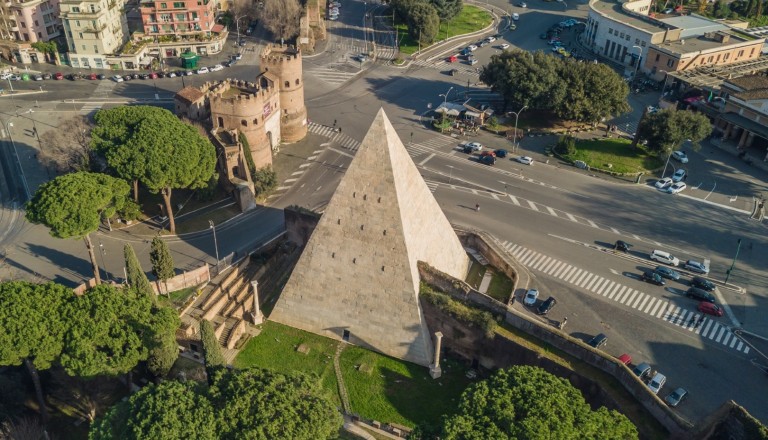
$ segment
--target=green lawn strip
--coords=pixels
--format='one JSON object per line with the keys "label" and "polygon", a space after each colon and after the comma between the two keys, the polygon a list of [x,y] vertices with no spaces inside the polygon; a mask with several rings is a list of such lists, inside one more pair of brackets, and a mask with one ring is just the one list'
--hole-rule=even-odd
{"label": "green lawn strip", "polygon": [[536,338],[513,327],[504,321],[497,328],[496,332],[520,345],[538,353],[542,356],[581,375],[595,382],[613,398],[626,416],[637,426],[642,436],[652,439],[663,439],[668,437],[668,433],[664,427],[646,411],[644,407],[625,389],[621,383],[612,376],[550,345],[543,342]]}
{"label": "green lawn strip", "polygon": [[432,379],[427,368],[395,359],[357,347],[352,346],[345,349],[341,357],[341,368],[353,411],[363,417],[383,422],[391,422],[411,427],[423,421],[436,425],[443,414],[451,414],[456,411],[460,395],[464,391],[471,381],[465,377],[466,369],[456,362],[448,361],[442,365],[443,373],[442,377],[436,380]]}
{"label": "green lawn strip", "polygon": [[[480,8],[468,5],[464,5],[461,12],[451,20],[446,23],[441,24],[436,40],[441,40],[453,36],[471,33],[478,31],[489,25],[492,21],[491,15],[486,11]],[[408,55],[415,53],[419,50],[419,45],[417,39],[411,37],[408,33],[407,24],[396,21],[395,25],[398,35],[398,40],[403,39],[400,43],[400,53]],[[422,50],[429,46],[421,45]]]}
{"label": "green lawn strip", "polygon": [[[337,341],[270,321],[263,323],[261,334],[249,340],[245,347],[235,359],[234,364],[236,368],[258,367],[267,368],[286,373],[291,372],[303,372],[318,377],[322,382],[323,387],[329,391],[336,402],[340,404],[336,379],[333,367],[333,357],[335,353]],[[310,350],[307,355],[296,350],[301,343],[307,345]]]}
{"label": "green lawn strip", "polygon": [[566,157],[571,161],[581,160],[591,167],[609,171],[608,164],[612,164],[610,171],[621,173],[628,173],[645,172],[656,169],[662,165],[658,157],[651,155],[642,147],[632,147],[629,139],[603,139],[601,140],[578,140],[576,146],[577,151],[573,154]]}
{"label": "green lawn strip", "polygon": [[505,304],[507,303],[512,292],[513,286],[513,281],[500,272],[493,271],[493,275],[486,294],[491,297]]}
{"label": "green lawn strip", "polygon": [[478,288],[487,268],[480,264],[471,258],[472,264],[466,279],[467,284],[477,289]]}

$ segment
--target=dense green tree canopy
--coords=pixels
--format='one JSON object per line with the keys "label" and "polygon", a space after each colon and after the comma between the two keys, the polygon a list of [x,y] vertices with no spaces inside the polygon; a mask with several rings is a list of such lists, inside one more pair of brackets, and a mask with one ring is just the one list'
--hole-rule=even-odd
{"label": "dense green tree canopy", "polygon": [[178,315],[175,310],[169,307],[153,307],[150,316],[149,326],[151,330],[149,338],[145,338],[145,344],[149,349],[149,356],[147,361],[148,367],[151,373],[157,376],[164,376],[168,374],[179,356],[179,352],[178,345],[175,334],[180,324],[180,320]]}
{"label": "dense green tree canopy", "polygon": [[408,12],[407,24],[410,37],[421,42],[422,45],[430,43],[435,39],[439,30],[440,18],[437,11],[433,5],[425,1],[421,1],[413,4]]}
{"label": "dense green tree canopy", "polygon": [[26,206],[26,217],[29,222],[44,225],[49,228],[51,235],[58,238],[80,238],[85,241],[96,283],[100,283],[99,269],[89,234],[97,230],[102,219],[110,217],[128,205],[129,186],[124,182],[104,174],[84,172],[77,172],[57,177],[41,185]]}
{"label": "dense green tree canopy", "polygon": [[175,274],[173,258],[167,245],[160,237],[154,237],[151,243],[150,256],[153,274],[161,281],[165,281],[173,277]]}
{"label": "dense green tree canopy", "polygon": [[499,371],[490,378],[472,385],[462,395],[458,414],[448,417],[445,422],[441,438],[447,440],[470,439],[474,440],[537,439],[625,439],[638,438],[637,430],[626,417],[614,411],[609,411],[603,407],[593,412],[578,390],[567,381],[550,374],[541,368],[528,366],[515,366],[508,369]]}
{"label": "dense green tree canopy", "polygon": [[200,323],[200,335],[203,348],[206,368],[208,372],[209,378],[213,378],[212,373],[217,367],[221,367],[225,365],[225,360],[221,352],[220,345],[215,335],[215,331],[211,322],[204,319]]}
{"label": "dense green tree canopy", "polygon": [[450,20],[455,17],[461,12],[463,5],[463,0],[428,0],[434,6],[442,23]]}
{"label": "dense green tree canopy", "polygon": [[711,134],[712,128],[710,121],[706,116],[698,112],[684,111],[673,109],[665,109],[651,114],[646,114],[639,125],[637,135],[640,140],[646,140],[648,149],[665,155],[680,147],[683,142],[690,139],[694,146],[698,148],[698,143]]}
{"label": "dense green tree canopy", "polygon": [[131,244],[124,244],[124,255],[126,271],[126,280],[128,285],[136,294],[145,296],[151,299],[153,305],[156,301],[156,296],[149,281],[140,264],[133,248]]}
{"label": "dense green tree canopy", "polygon": [[623,113],[630,110],[626,99],[629,91],[628,87],[616,72],[602,64],[582,63],[569,59],[564,59],[540,52],[532,53],[520,50],[513,50],[494,55],[489,63],[481,71],[480,79],[504,97],[505,105],[511,105],[516,109],[526,106],[530,109],[551,111],[562,118],[586,122],[599,122],[602,118]]}
{"label": "dense green tree canopy", "polygon": [[134,183],[134,193],[137,191],[135,182],[139,181],[151,191],[162,194],[171,232],[175,232],[175,224],[171,200],[172,190],[181,188],[196,189],[205,187],[215,171],[216,154],[213,146],[208,139],[200,135],[196,129],[182,122],[168,110],[149,106],[125,106],[98,112],[95,118],[96,122],[92,135],[94,148],[105,156],[109,165],[121,177]]}
{"label": "dense green tree canopy", "polygon": [[89,439],[169,439],[188,438],[193,439],[314,440],[334,438],[341,425],[342,419],[330,398],[320,385],[318,380],[299,374],[283,374],[261,369],[234,370],[219,369],[210,386],[168,381],[156,386],[148,386],[127,401],[119,403],[102,419],[92,426]]}
{"label": "dense green tree canopy", "polygon": [[216,414],[205,394],[197,390],[195,382],[166,381],[158,385],[148,385],[125,401],[117,403],[106,415],[91,426],[89,436],[91,440],[107,439],[136,440],[156,439],[161,440],[194,439],[199,440],[218,439]]}

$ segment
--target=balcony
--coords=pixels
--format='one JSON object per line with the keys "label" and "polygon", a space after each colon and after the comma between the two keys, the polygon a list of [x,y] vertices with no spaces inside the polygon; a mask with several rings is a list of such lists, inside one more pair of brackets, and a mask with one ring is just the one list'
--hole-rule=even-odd
{"label": "balcony", "polygon": [[102,31],[106,28],[106,24],[105,23],[103,24],[98,24],[95,26],[92,25],[84,28],[83,30],[82,28],[82,32],[89,33],[97,33]]}

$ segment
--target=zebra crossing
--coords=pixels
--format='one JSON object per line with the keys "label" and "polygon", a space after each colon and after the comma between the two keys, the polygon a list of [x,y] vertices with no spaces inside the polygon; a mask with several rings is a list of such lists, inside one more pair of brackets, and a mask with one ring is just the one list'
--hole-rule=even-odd
{"label": "zebra crossing", "polygon": [[78,112],[82,115],[87,115],[96,113],[99,110],[103,107],[104,103],[102,102],[95,102],[91,103],[85,103]]}
{"label": "zebra crossing", "polygon": [[341,146],[341,147],[351,151],[355,151],[359,148],[360,142],[343,133],[338,132],[336,128],[312,122],[309,122],[308,127],[308,131],[317,135],[329,138],[330,141],[335,142]]}
{"label": "zebra crossing", "polygon": [[417,66],[439,70],[444,69],[458,70],[460,75],[466,75],[479,77],[479,68],[462,63],[447,63],[444,59],[440,58],[441,59],[433,60],[419,59],[411,63],[412,66]]}
{"label": "zebra crossing", "polygon": [[666,299],[655,297],[585,270],[527,248],[506,241],[501,243],[520,263],[532,270],[543,273],[584,290],[631,308],[702,337],[736,350],[748,354],[751,349],[725,325],[695,311],[686,309]]}
{"label": "zebra crossing", "polygon": [[[344,83],[355,77],[359,72],[359,70],[350,72],[330,67],[315,66],[307,68],[303,71],[305,76],[319,79],[326,83],[339,85]],[[344,65],[348,70],[348,66]]]}

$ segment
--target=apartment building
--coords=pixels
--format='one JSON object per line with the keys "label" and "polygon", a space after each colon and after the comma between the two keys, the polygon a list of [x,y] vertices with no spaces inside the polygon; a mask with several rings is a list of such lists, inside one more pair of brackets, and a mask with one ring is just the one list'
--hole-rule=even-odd
{"label": "apartment building", "polygon": [[123,0],[61,0],[60,4],[62,21],[69,52],[69,62],[72,67],[87,68],[109,68],[110,64],[108,57],[116,54],[126,43],[129,37],[126,17],[123,11]]}
{"label": "apartment building", "polygon": [[178,36],[201,34],[210,34],[215,23],[215,2],[211,0],[143,0],[140,4],[140,9],[144,30],[144,35],[149,37]]}
{"label": "apartment building", "polygon": [[61,25],[57,12],[59,0],[34,0],[30,1],[10,0],[1,0],[0,5],[0,39],[31,43],[41,41],[47,41],[60,35]]}

